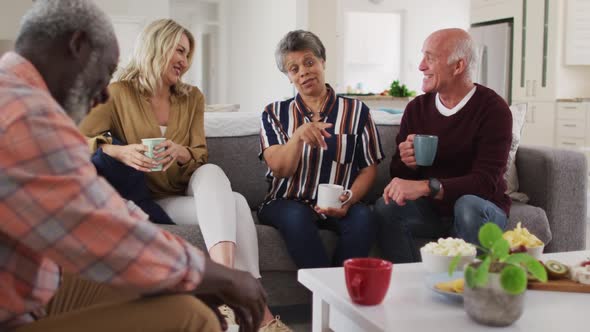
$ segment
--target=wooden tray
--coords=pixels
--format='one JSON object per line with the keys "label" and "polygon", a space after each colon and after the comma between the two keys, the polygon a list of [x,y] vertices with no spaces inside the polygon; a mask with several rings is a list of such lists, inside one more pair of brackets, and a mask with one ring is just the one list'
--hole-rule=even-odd
{"label": "wooden tray", "polygon": [[533,282],[529,281],[528,285],[528,289],[533,290],[553,291],[562,292],[571,292],[590,293],[590,285],[580,283],[567,279],[562,279],[560,280],[549,280],[545,283],[532,281]]}

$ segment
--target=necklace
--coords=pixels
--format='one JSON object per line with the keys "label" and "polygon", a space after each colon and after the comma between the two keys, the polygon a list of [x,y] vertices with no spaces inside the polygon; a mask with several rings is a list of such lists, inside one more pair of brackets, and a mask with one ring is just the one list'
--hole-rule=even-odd
{"label": "necklace", "polygon": [[314,112],[312,108],[302,99],[303,102],[307,110],[309,110],[307,113],[308,116],[311,116],[312,119],[317,116],[319,116],[319,119],[322,119],[324,115],[324,108],[327,101],[329,95],[328,90],[329,89],[324,89],[325,93],[323,97],[322,103],[321,103],[318,111]]}

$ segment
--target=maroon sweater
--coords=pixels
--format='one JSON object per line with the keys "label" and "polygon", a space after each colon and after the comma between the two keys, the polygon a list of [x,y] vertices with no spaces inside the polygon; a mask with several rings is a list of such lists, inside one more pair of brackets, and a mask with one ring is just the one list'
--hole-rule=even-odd
{"label": "maroon sweater", "polygon": [[420,180],[433,177],[439,179],[444,189],[444,200],[433,200],[440,216],[452,216],[455,201],[462,196],[468,194],[475,195],[494,203],[508,215],[511,201],[505,193],[507,186],[503,175],[506,170],[508,156],[512,140],[512,117],[510,109],[504,100],[491,89],[477,84],[476,92],[462,109],[454,115],[447,117],[439,113],[435,105],[436,93],[430,93],[419,96],[407,104],[396,140],[397,146],[411,134],[424,134],[439,136],[437,154],[432,166],[424,167],[419,166],[417,170],[410,169],[402,162],[397,147],[390,166],[390,176],[399,178]]}

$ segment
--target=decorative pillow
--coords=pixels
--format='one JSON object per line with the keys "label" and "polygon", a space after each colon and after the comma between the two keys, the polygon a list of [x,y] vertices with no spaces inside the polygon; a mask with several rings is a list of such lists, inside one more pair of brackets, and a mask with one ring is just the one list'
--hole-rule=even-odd
{"label": "decorative pillow", "polygon": [[507,189],[506,194],[508,194],[512,200],[519,201],[524,203],[528,202],[529,198],[525,193],[518,192],[519,186],[518,175],[515,162],[517,150],[520,142],[522,130],[524,124],[527,107],[526,102],[521,104],[515,104],[509,107],[512,113],[513,124],[512,133],[512,141],[507,164],[507,170],[504,176],[507,183]]}

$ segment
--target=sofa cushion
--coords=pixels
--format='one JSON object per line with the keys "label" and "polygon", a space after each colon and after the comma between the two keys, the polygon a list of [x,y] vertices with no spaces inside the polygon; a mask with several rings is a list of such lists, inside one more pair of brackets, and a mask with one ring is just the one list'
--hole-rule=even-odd
{"label": "sofa cushion", "polygon": [[507,188],[506,192],[512,199],[520,202],[527,203],[529,199],[525,193],[519,192],[518,193],[519,185],[516,166],[516,155],[521,139],[522,129],[525,122],[525,117],[527,109],[527,103],[522,103],[520,104],[515,104],[510,106],[510,111],[511,109],[513,123],[512,132],[512,141],[507,163],[507,169],[504,175],[504,179],[506,180]]}
{"label": "sofa cushion", "polygon": [[208,162],[219,166],[229,178],[233,191],[240,193],[246,198],[250,207],[254,210],[263,201],[269,185],[265,178],[265,174],[267,170],[266,164],[262,161],[258,159],[259,149],[259,135],[251,135],[240,137],[207,137],[207,145],[209,153]]}

